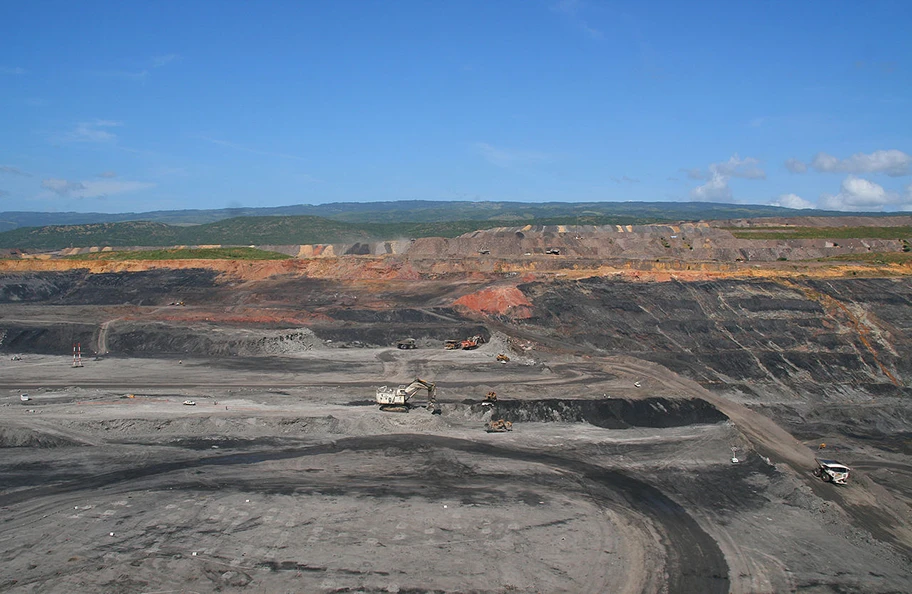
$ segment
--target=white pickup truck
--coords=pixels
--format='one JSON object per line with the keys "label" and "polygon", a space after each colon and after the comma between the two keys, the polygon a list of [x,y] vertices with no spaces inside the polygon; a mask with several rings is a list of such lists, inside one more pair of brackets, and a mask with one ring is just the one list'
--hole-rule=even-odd
{"label": "white pickup truck", "polygon": [[829,460],[814,458],[817,465],[814,471],[814,475],[821,478],[825,482],[832,482],[838,484],[846,484],[850,471],[848,467],[835,460]]}

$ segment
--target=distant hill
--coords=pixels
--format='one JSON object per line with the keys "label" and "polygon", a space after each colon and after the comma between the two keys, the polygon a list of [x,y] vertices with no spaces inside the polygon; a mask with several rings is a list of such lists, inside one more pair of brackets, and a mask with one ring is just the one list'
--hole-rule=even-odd
{"label": "distant hill", "polygon": [[[435,236],[452,237],[479,229],[530,224],[628,224],[806,215],[810,212],[769,206],[655,202],[542,203],[402,201],[398,202],[344,203],[263,208],[238,208],[215,210],[160,211],[145,213],[106,214],[90,213],[40,213],[14,212],[0,213],[0,225],[6,225],[7,231],[0,233],[0,248],[39,249],[98,246],[163,246],[213,244],[232,245],[266,245],[331,243]],[[814,210],[814,216],[829,216],[845,214]]]}
{"label": "distant hill", "polygon": [[[312,216],[347,222],[430,222],[472,220],[527,220],[550,217],[594,216],[656,221],[722,219],[770,216],[792,216],[811,212],[769,206],[737,205],[691,202],[682,203],[664,202],[599,202],[577,203],[554,202],[546,203],[437,201],[407,201],[354,203],[338,203],[255,208],[232,208],[205,210],[175,210],[117,214],[89,213],[0,212],[0,232],[23,227],[39,227],[51,225],[79,225],[133,221],[146,221],[177,225],[202,224],[240,217],[281,216]],[[824,211],[813,211],[815,216],[826,216],[831,213]]]}

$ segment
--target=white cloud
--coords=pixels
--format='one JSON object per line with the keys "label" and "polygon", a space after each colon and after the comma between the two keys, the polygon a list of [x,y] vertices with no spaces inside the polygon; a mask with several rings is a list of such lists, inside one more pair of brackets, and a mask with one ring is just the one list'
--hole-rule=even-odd
{"label": "white cloud", "polygon": [[794,158],[786,159],[785,165],[786,169],[792,173],[801,174],[806,173],[808,169],[808,165],[799,160]]}
{"label": "white cloud", "polygon": [[889,150],[879,150],[869,154],[857,153],[845,159],[841,159],[822,152],[818,154],[807,164],[791,158],[786,162],[786,166],[790,171],[802,173],[810,167],[820,172],[859,174],[881,173],[893,177],[897,177],[912,174],[912,156],[899,150],[893,149]]}
{"label": "white cloud", "polygon": [[2,190],[0,190],[0,197],[5,197],[9,195],[9,192]]}
{"label": "white cloud", "polygon": [[108,178],[108,179],[117,177],[117,176],[116,172],[110,171],[105,171],[103,172],[98,174],[97,177],[104,178]]}
{"label": "white cloud", "polygon": [[729,178],[715,172],[707,183],[698,187],[693,189],[690,194],[692,200],[702,202],[731,202],[733,197],[732,191],[728,184]]}
{"label": "white cloud", "polygon": [[25,74],[27,71],[20,67],[0,67],[0,74],[19,75]]}
{"label": "white cloud", "polygon": [[490,163],[499,167],[508,168],[512,166],[540,162],[545,162],[552,159],[546,154],[530,151],[499,148],[483,142],[479,142],[475,144],[476,150]]}
{"label": "white cloud", "polygon": [[42,187],[62,197],[79,198],[95,198],[147,189],[155,186],[155,184],[145,182],[108,180],[72,181],[56,178],[49,178],[42,181]]}
{"label": "white cloud", "polygon": [[108,131],[111,128],[122,126],[121,122],[106,120],[96,120],[91,122],[83,122],[77,123],[73,130],[69,132],[64,136],[63,140],[71,142],[97,142],[101,143],[114,141],[117,138],[115,133]]}
{"label": "white cloud", "polygon": [[729,183],[732,177],[748,179],[765,179],[766,175],[764,170],[760,168],[758,159],[750,157],[740,159],[736,153],[728,161],[709,164],[707,173],[697,169],[684,170],[691,179],[706,179],[707,183],[693,189],[690,194],[692,200],[697,201],[720,202],[732,202],[733,196]]}
{"label": "white cloud", "polygon": [[16,167],[4,165],[0,165],[0,173],[20,176],[27,177],[31,177],[31,174],[27,173]]}
{"label": "white cloud", "polygon": [[639,183],[642,181],[637,178],[632,178],[626,175],[619,178],[612,176],[609,178],[613,181],[618,184],[627,183]]}
{"label": "white cloud", "polygon": [[903,197],[897,192],[886,190],[878,184],[850,174],[841,184],[840,192],[835,195],[823,194],[818,202],[819,207],[827,209],[850,211],[881,211],[886,206],[896,205],[903,202]]}
{"label": "white cloud", "polygon": [[814,204],[802,198],[795,194],[790,193],[781,195],[770,205],[796,209],[807,209],[814,208]]}
{"label": "white cloud", "polygon": [[765,179],[766,175],[764,171],[759,167],[759,159],[748,157],[740,160],[736,153],[728,161],[724,162],[711,164],[709,168],[711,174],[719,174],[724,176],[751,179]]}
{"label": "white cloud", "polygon": [[825,172],[838,172],[840,165],[839,159],[821,152],[816,155],[809,165],[818,171]]}
{"label": "white cloud", "polygon": [[83,183],[75,182],[70,182],[64,179],[53,178],[49,178],[42,181],[41,185],[42,187],[60,195],[67,195],[72,192],[84,189]]}
{"label": "white cloud", "polygon": [[765,171],[760,168],[758,159],[751,157],[740,159],[736,153],[727,161],[709,164],[707,172],[698,168],[686,169],[682,169],[690,179],[694,179],[711,180],[716,174],[727,178],[735,177],[749,179],[765,179],[766,175]]}

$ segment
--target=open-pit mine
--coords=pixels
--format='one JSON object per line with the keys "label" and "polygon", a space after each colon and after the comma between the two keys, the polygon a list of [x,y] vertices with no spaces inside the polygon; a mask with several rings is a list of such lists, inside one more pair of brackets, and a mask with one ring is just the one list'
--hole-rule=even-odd
{"label": "open-pit mine", "polygon": [[[0,592],[53,592],[748,593],[879,593],[912,591],[912,358],[912,268],[905,264],[825,260],[832,255],[903,251],[899,240],[737,240],[721,228],[694,224],[635,228],[572,227],[496,229],[449,239],[423,238],[354,246],[267,246],[293,256],[282,261],[83,261],[34,254],[0,260]],[[417,378],[433,384],[438,411],[426,408],[426,394],[418,390],[404,413],[382,411],[374,399],[380,387],[408,384]],[[815,459],[837,460],[851,469],[845,486],[822,479]],[[476,335],[478,348],[443,348]]]}

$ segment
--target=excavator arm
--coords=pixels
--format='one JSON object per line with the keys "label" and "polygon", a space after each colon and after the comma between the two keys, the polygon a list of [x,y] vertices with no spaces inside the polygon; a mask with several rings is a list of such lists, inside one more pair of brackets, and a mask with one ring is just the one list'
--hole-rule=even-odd
{"label": "excavator arm", "polygon": [[428,393],[428,410],[439,410],[436,398],[436,385],[418,378],[416,378],[413,382],[406,387],[407,399],[416,393],[422,388],[426,389]]}

